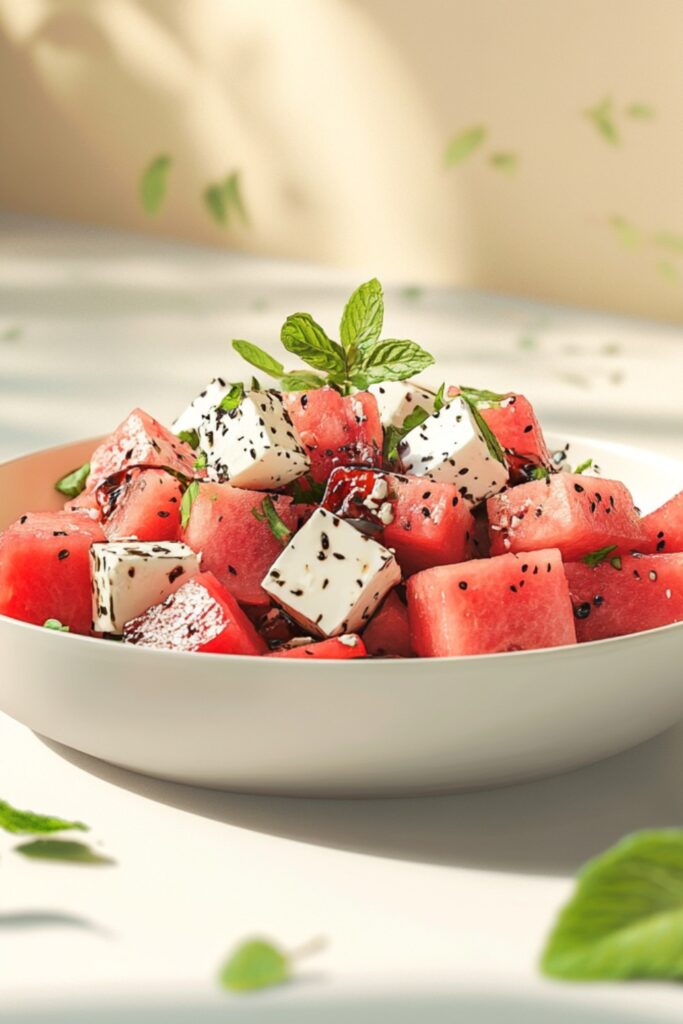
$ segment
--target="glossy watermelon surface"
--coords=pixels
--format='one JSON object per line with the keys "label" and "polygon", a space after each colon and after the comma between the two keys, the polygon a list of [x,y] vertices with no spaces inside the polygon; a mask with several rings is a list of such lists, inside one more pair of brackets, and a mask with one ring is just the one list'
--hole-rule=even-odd
{"label": "glossy watermelon surface", "polygon": [[410,578],[407,588],[412,647],[419,656],[428,657],[483,654],[559,646],[576,642],[573,611],[559,550],[553,549],[501,556],[429,569]]}
{"label": "glossy watermelon surface", "polygon": [[[283,542],[275,537],[268,523],[257,519],[254,512],[261,516],[264,498],[263,492],[237,488],[227,484],[201,483],[186,528],[181,531],[181,538],[194,550],[202,554],[202,568],[212,573],[241,604],[266,605],[271,601],[261,586],[261,582],[283,549]],[[286,495],[270,495],[271,499],[279,517],[290,530],[295,531],[298,526],[298,510]]]}
{"label": "glossy watermelon surface", "polygon": [[507,460],[513,473],[520,477],[525,477],[525,467],[538,466],[551,467],[551,454],[546,443],[540,424],[529,401],[523,395],[511,393],[498,404],[485,405],[480,408],[481,414],[505,451]]}
{"label": "glossy watermelon surface", "polygon": [[366,657],[367,653],[363,640],[355,634],[351,634],[344,637],[335,637],[317,642],[300,645],[287,649],[271,652],[268,656],[274,658],[281,658],[307,660],[346,660]]}
{"label": "glossy watermelon surface", "polygon": [[683,552],[666,555],[620,556],[613,560],[607,559],[593,568],[583,563],[567,563],[565,568],[575,615],[577,638],[581,642],[629,634],[683,621]]}
{"label": "glossy watermelon surface", "polygon": [[507,490],[487,500],[491,555],[553,547],[558,548],[565,560],[570,561],[609,545],[615,545],[618,551],[641,550],[644,536],[640,518],[628,489],[618,481],[559,472],[545,480],[533,481]]}
{"label": "glossy watermelon surface", "polygon": [[643,550],[650,553],[669,553],[683,551],[683,490],[658,509],[643,518],[642,524],[645,534],[645,542],[643,546]]}
{"label": "glossy watermelon surface", "polygon": [[194,465],[196,458],[193,449],[142,409],[135,409],[95,450],[90,461],[90,473],[87,483],[87,490],[91,492],[109,477],[131,466],[166,467],[190,477],[197,475]]}
{"label": "glossy watermelon surface", "polygon": [[379,610],[373,617],[363,632],[363,640],[369,654],[375,657],[412,657],[414,653],[410,641],[410,631],[407,607],[394,590],[387,597]]}
{"label": "glossy watermelon surface", "polygon": [[333,388],[324,387],[317,390],[284,394],[284,403],[301,441],[311,460],[311,475],[316,482],[325,482],[334,467],[348,465],[381,466],[383,435],[376,398],[368,392],[360,392],[351,396],[343,396]]}
{"label": "glossy watermelon surface", "polygon": [[185,583],[162,603],[151,607],[142,615],[126,624],[123,637],[124,642],[144,647],[203,653],[238,654],[259,655],[265,653],[265,644],[242,609],[234,598],[211,573],[202,573]]}
{"label": "glossy watermelon surface", "polygon": [[105,540],[101,526],[85,513],[61,511],[52,513],[33,513],[21,517],[0,536],[0,613],[40,626],[49,618],[57,619],[74,633],[87,634],[91,629],[91,614],[90,545]]}
{"label": "glossy watermelon surface", "polygon": [[134,468],[120,472],[103,483],[96,492],[104,532],[109,540],[132,537],[142,541],[172,541],[178,539],[180,528],[180,508],[182,496],[182,486],[177,478],[163,470]]}

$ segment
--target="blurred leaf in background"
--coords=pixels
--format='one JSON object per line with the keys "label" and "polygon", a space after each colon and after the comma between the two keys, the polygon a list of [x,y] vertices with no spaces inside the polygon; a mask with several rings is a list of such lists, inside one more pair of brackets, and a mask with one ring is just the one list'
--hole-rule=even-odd
{"label": "blurred leaf in background", "polygon": [[640,244],[644,239],[643,232],[637,226],[620,215],[612,215],[609,219],[609,224],[619,242],[625,246],[634,247]]}
{"label": "blurred leaf in background", "polygon": [[111,865],[115,863],[112,859],[101,854],[94,850],[87,844],[71,840],[51,838],[49,839],[38,839],[27,842],[15,847],[15,852],[32,859],[48,860],[98,866]]}
{"label": "blurred leaf in background", "polygon": [[510,175],[516,172],[518,165],[518,158],[516,154],[512,152],[505,152],[501,151],[492,153],[489,158],[489,162],[492,167],[499,171]]}
{"label": "blurred leaf in background", "polygon": [[584,116],[590,120],[598,132],[604,140],[613,145],[619,145],[619,135],[614,117],[613,101],[611,97],[606,97],[593,107],[584,111]]}
{"label": "blurred leaf in background", "polygon": [[654,120],[655,116],[655,111],[650,105],[639,102],[634,102],[626,107],[625,112],[627,116],[633,119],[644,121]]}
{"label": "blurred leaf in background", "polygon": [[449,142],[445,154],[445,162],[447,168],[460,163],[474,153],[484,142],[488,131],[484,125],[478,125],[467,128]]}
{"label": "blurred leaf in background", "polygon": [[228,227],[232,211],[235,212],[244,225],[248,224],[248,220],[242,196],[239,172],[231,172],[223,181],[208,185],[203,194],[204,202],[209,214],[217,225],[221,227]]}
{"label": "blurred leaf in background", "polygon": [[144,171],[141,178],[139,188],[140,199],[145,212],[150,215],[155,215],[160,212],[166,197],[169,172],[173,162],[168,155],[159,155],[151,161]]}

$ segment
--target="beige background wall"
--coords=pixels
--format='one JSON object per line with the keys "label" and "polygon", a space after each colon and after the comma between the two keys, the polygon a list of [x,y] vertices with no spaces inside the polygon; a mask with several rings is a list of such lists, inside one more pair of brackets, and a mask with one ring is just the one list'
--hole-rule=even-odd
{"label": "beige background wall", "polygon": [[[682,320],[683,311],[683,0],[0,0],[0,206],[102,223],[263,252],[351,265],[360,272],[415,282],[456,283]],[[201,200],[204,187],[238,170],[249,224],[231,216],[227,229],[212,222]],[[137,186],[143,169],[160,152],[172,157],[166,204],[153,218],[140,205]],[[443,157],[450,139],[474,124],[486,127],[486,141],[469,156],[448,168]],[[583,112],[611,96],[616,145]],[[514,169],[491,164],[494,152],[513,153]],[[626,112],[634,104],[647,108],[637,117]]]}

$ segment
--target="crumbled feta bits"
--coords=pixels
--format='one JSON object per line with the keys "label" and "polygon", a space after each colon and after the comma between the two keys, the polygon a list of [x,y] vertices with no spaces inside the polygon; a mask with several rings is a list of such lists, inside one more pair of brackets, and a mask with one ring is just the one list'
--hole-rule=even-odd
{"label": "crumbled feta bits", "polygon": [[407,434],[400,447],[400,454],[405,472],[456,485],[464,498],[472,504],[477,504],[502,490],[508,482],[508,468],[492,455],[469,407],[462,398],[456,397],[445,406]]}
{"label": "crumbled feta bits", "polygon": [[328,637],[357,632],[366,624],[384,597],[401,580],[401,573],[392,552],[356,529],[348,522],[319,507],[294,537],[271,568],[262,583],[263,588],[297,621],[310,631],[320,636]]}
{"label": "crumbled feta bits", "polygon": [[206,453],[208,479],[218,482],[229,482],[235,486],[259,490],[282,487],[304,474],[310,467],[310,461],[302,446],[279,394],[272,390],[246,393],[238,406],[228,411],[215,407],[202,420],[199,431],[201,449]]}
{"label": "crumbled feta bits", "polygon": [[199,558],[188,545],[178,542],[143,542],[132,540],[95,543],[90,549],[93,604],[93,631],[120,635],[125,624],[165,598],[179,586],[199,572]]}
{"label": "crumbled feta bits", "polygon": [[198,431],[202,420],[212,409],[216,407],[231,390],[232,384],[219,377],[211,381],[205,389],[201,392],[175,421],[172,425],[173,432],[178,435],[182,432]]}
{"label": "crumbled feta bits", "polygon": [[385,430],[390,426],[401,428],[407,416],[417,407],[421,407],[430,415],[434,410],[435,394],[409,381],[394,381],[371,385],[368,389],[375,397],[377,401],[382,426]]}

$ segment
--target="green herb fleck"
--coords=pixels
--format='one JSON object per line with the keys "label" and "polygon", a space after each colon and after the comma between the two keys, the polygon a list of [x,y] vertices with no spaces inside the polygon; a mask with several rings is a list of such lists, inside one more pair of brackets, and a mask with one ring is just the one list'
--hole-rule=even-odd
{"label": "green herb fleck", "polygon": [[59,479],[54,486],[57,491],[70,498],[75,498],[81,494],[84,489],[90,470],[90,463],[88,462]]}
{"label": "green herb fleck", "polygon": [[549,470],[545,467],[540,465],[535,465],[531,471],[530,476],[532,480],[546,480],[550,478],[550,474]]}
{"label": "green herb fleck", "polygon": [[655,234],[653,241],[659,247],[667,249],[676,254],[683,254],[683,235],[668,231],[660,231]]}
{"label": "green herb fleck", "polygon": [[200,452],[195,460],[193,468],[199,470],[206,468],[208,460],[207,454],[204,452]]}
{"label": "green herb fleck", "polygon": [[193,429],[188,431],[186,430],[179,432],[178,436],[180,440],[190,445],[195,450],[199,444],[199,437],[197,431]]}
{"label": "green herb fleck", "polygon": [[484,125],[476,125],[466,129],[449,141],[445,153],[445,167],[451,167],[462,162],[474,153],[483,143],[488,133]]}
{"label": "green herb fleck", "polygon": [[582,557],[582,561],[587,565],[591,567],[595,567],[600,564],[618,547],[615,543],[596,550]]}
{"label": "green herb fleck", "polygon": [[222,987],[233,992],[242,992],[253,991],[281,984],[290,979],[290,965],[288,956],[272,943],[259,939],[251,939],[237,947],[220,971],[219,980]]}
{"label": "green herb fleck", "polygon": [[672,282],[678,281],[679,277],[679,270],[671,261],[665,260],[659,260],[656,265],[659,274],[666,279]]}
{"label": "green herb fleck", "polygon": [[278,514],[274,506],[271,496],[267,496],[262,500],[260,509],[256,507],[252,509],[253,516],[260,522],[266,522],[274,536],[284,545],[288,543],[292,532],[283,521]]}
{"label": "green herb fleck", "polygon": [[620,556],[616,556],[612,558],[611,557],[610,562],[611,566],[616,570],[622,570],[622,560]]}
{"label": "green herb fleck", "polygon": [[501,172],[511,175],[515,173],[518,167],[518,156],[512,152],[495,152],[490,155],[489,160],[490,165],[495,169]]}
{"label": "green herb fleck", "polygon": [[8,832],[16,834],[32,834],[37,835],[72,830],[87,831],[87,826],[80,822],[70,821],[55,817],[38,814],[31,811],[18,810],[5,801],[0,800],[0,827]]}
{"label": "green herb fleck", "polygon": [[6,328],[0,332],[0,342],[13,342],[18,340],[22,337],[24,332],[22,327],[15,325]]}
{"label": "green herb fleck", "polygon": [[168,177],[172,162],[171,158],[166,155],[160,155],[153,159],[147,166],[142,175],[139,186],[139,195],[144,211],[149,215],[155,215],[159,213],[166,197]]}
{"label": "green herb fleck", "polygon": [[594,126],[596,130],[605,141],[612,145],[618,145],[620,141],[614,115],[613,102],[611,97],[606,97],[593,107],[584,111],[584,116],[588,118]]}
{"label": "green herb fleck", "polygon": [[193,505],[199,493],[199,481],[192,481],[187,486],[182,496],[180,505],[181,525],[184,530],[189,522]]}
{"label": "green herb fleck", "polygon": [[554,978],[583,981],[639,979],[679,979],[683,977],[683,830],[665,829],[654,831],[641,831],[625,838],[606,852],[590,861],[580,871],[573,896],[561,912],[540,960],[543,973]]}
{"label": "green herb fleck", "polygon": [[52,838],[32,840],[15,847],[15,852],[29,858],[54,861],[93,866],[103,866],[115,864],[114,860],[93,850],[89,845],[76,841]]}
{"label": "green herb fleck", "polygon": [[491,406],[498,406],[502,402],[510,397],[509,394],[503,394],[484,389],[477,389],[461,386],[459,391],[463,398],[471,404]]}
{"label": "green herb fleck", "polygon": [[[480,412],[477,400],[470,398],[460,388],[460,393],[467,404],[478,428],[487,446],[491,457],[495,459],[504,465],[507,464],[503,450],[495,435]],[[465,389],[465,391],[471,391],[471,389]]]}
{"label": "green herb fleck", "polygon": [[43,628],[50,629],[54,631],[66,632],[70,632],[70,626],[62,624],[60,620],[53,618],[47,618],[43,624]]}
{"label": "green herb fleck", "polygon": [[634,102],[626,107],[625,112],[627,116],[633,119],[644,121],[649,121],[655,119],[655,111],[653,107],[645,103],[638,102]]}
{"label": "green herb fleck", "polygon": [[230,389],[218,405],[219,409],[226,412],[230,412],[238,407],[242,401],[244,396],[244,385],[240,382],[231,385]]}
{"label": "green herb fleck", "polygon": [[290,485],[288,490],[294,503],[305,504],[320,504],[324,497],[326,486],[324,482],[318,482],[314,480],[310,473],[297,479]]}
{"label": "green herb fleck", "polygon": [[208,185],[203,194],[204,202],[209,214],[217,225],[221,227],[228,227],[231,213],[235,212],[244,225],[248,224],[248,220],[242,196],[239,172],[234,171],[221,181]]}
{"label": "green herb fleck", "polygon": [[390,425],[386,430],[384,436],[383,452],[385,460],[390,461],[394,461],[398,459],[399,455],[399,444],[407,434],[425,421],[429,417],[429,413],[423,407],[418,405],[406,417],[400,427]]}
{"label": "green herb fleck", "polygon": [[250,390],[257,393],[262,390],[261,385],[258,379],[252,375],[250,385]]}
{"label": "green herb fleck", "polygon": [[435,395],[433,406],[434,406],[434,412],[440,412],[446,403],[445,398],[445,393],[446,385],[444,381],[439,387]]}
{"label": "green herb fleck", "polygon": [[619,242],[626,247],[634,248],[642,243],[643,239],[643,234],[641,229],[620,215],[612,215],[608,222]]}
{"label": "green herb fleck", "polygon": [[576,475],[580,475],[593,466],[593,461],[591,457],[578,465],[572,472]]}

